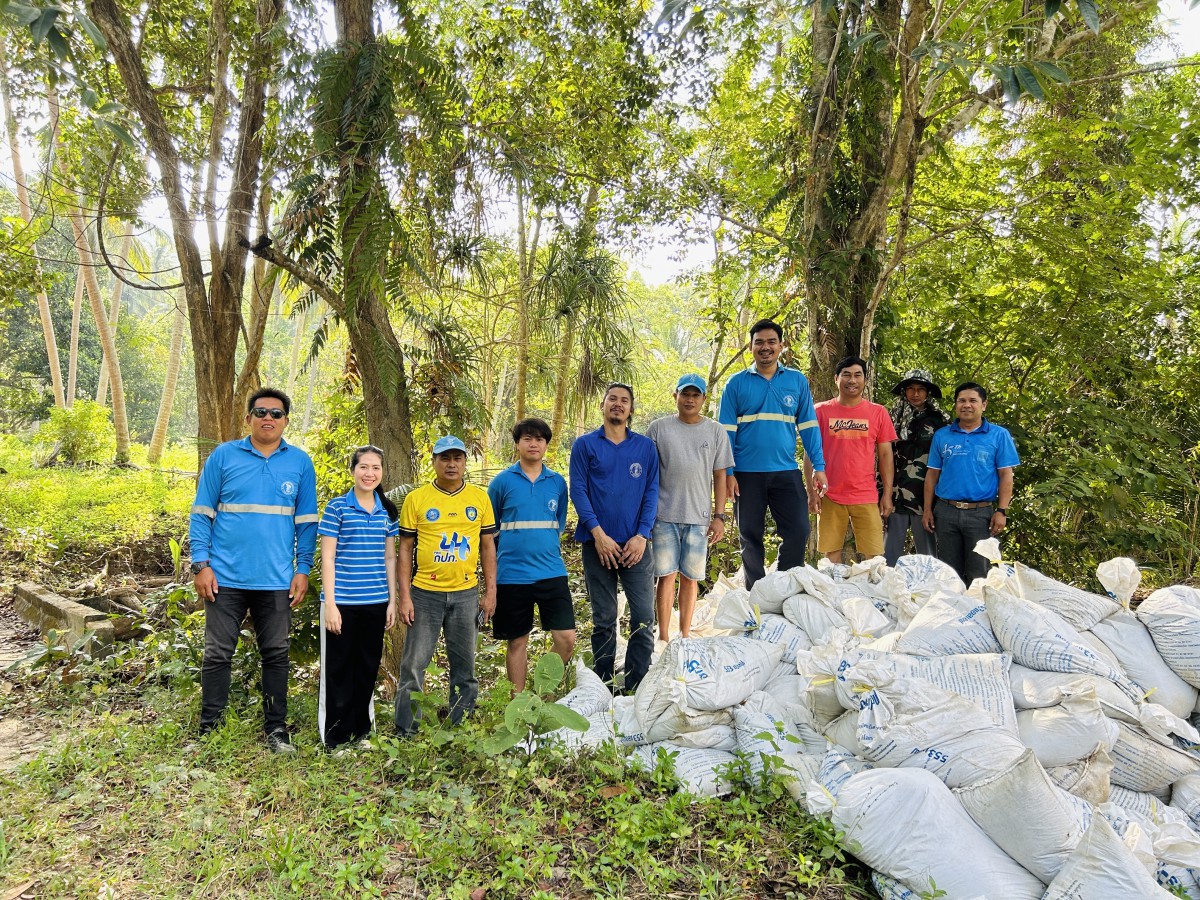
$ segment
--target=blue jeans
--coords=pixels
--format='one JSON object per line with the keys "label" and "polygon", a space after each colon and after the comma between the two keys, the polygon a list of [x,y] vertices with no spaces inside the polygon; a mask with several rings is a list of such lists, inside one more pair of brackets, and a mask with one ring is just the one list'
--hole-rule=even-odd
{"label": "blue jeans", "polygon": [[618,581],[625,592],[630,616],[630,636],[626,650],[624,687],[628,692],[636,689],[649,667],[654,641],[655,610],[654,603],[653,554],[649,546],[637,564],[609,569],[602,564],[593,541],[586,541],[582,547],[584,578],[592,609],[593,621],[592,643],[594,672],[605,682],[612,683],[614,673],[617,627],[617,597]]}
{"label": "blue jeans", "polygon": [[708,525],[682,524],[658,521],[653,527],[653,539],[648,552],[652,551],[656,578],[672,576],[677,572],[694,581],[704,580],[708,545]]}
{"label": "blue jeans", "polygon": [[457,724],[473,711],[478,693],[478,683],[475,675],[476,619],[479,607],[478,588],[440,592],[411,587],[411,596],[414,608],[414,623],[408,627],[401,660],[399,682],[395,702],[395,726],[404,735],[415,735],[421,712],[412,699],[413,693],[423,692],[425,671],[434,655],[439,636],[444,630],[450,677],[449,719],[452,724]]}
{"label": "blue jeans", "polygon": [[974,579],[987,577],[990,562],[973,551],[978,541],[991,537],[990,520],[994,510],[992,506],[961,510],[942,500],[935,500],[934,515],[936,533],[937,557],[956,570],[968,587]]}
{"label": "blue jeans", "polygon": [[769,507],[781,540],[778,557],[778,571],[784,571],[804,564],[806,547],[810,533],[808,500],[802,472],[797,469],[783,471],[763,472],[736,472],[740,496],[735,499],[734,511],[738,526],[746,588],[750,588],[765,575],[765,516]]}
{"label": "blue jeans", "polygon": [[217,727],[228,703],[231,680],[231,664],[246,613],[250,612],[254,625],[255,638],[262,660],[262,683],[265,732],[269,734],[286,730],[291,612],[288,587],[281,590],[256,590],[220,587],[215,600],[205,604],[205,640],[201,674],[202,696],[199,730],[203,733]]}
{"label": "blue jeans", "polygon": [[919,554],[936,556],[936,544],[935,535],[926,531],[922,524],[922,518],[920,514],[907,511],[894,511],[889,517],[886,524],[884,554],[888,566],[894,566],[899,557],[903,555],[908,531],[913,533],[915,552]]}

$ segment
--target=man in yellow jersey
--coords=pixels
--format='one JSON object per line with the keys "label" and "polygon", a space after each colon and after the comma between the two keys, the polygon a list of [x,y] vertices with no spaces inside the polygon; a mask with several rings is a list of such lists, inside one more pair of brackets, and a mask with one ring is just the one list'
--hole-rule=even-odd
{"label": "man in yellow jersey", "polygon": [[[465,482],[466,445],[456,436],[439,437],[433,448],[434,481],[412,491],[404,501],[399,521],[398,584],[398,615],[408,628],[401,661],[399,682],[395,703],[395,725],[401,736],[415,734],[421,711],[413,703],[412,694],[423,691],[425,670],[434,655],[440,633],[444,630],[450,675],[449,720],[455,725],[473,711],[478,691],[475,669],[477,614],[484,622],[492,616],[496,605],[496,521],[486,490]],[[485,587],[481,599],[478,587],[477,564],[481,559]]]}

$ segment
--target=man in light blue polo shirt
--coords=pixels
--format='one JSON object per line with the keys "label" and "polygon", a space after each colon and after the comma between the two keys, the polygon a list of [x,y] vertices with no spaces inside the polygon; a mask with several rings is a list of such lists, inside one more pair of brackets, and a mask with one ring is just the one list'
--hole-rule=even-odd
{"label": "man in light blue polo shirt", "polygon": [[197,595],[205,601],[205,641],[202,669],[201,734],[215,729],[228,703],[232,658],[246,613],[250,611],[262,660],[265,729],[268,747],[276,753],[293,752],[286,726],[291,610],[304,599],[314,555],[318,522],[314,465],[305,452],[283,440],[291,404],[286,393],[266,387],[253,393],[248,402],[249,437],[220,444],[205,461],[190,518],[190,551]]}
{"label": "man in light blue polo shirt", "polygon": [[730,378],[722,392],[718,420],[728,432],[735,464],[727,479],[727,492],[734,500],[734,510],[739,530],[746,587],[750,587],[765,574],[764,520],[769,507],[782,542],[779,550],[778,569],[783,570],[803,565],[810,530],[808,495],[796,456],[798,435],[813,470],[814,489],[821,498],[828,489],[820,432],[808,381],[803,374],[777,362],[784,348],[782,327],[770,320],[760,320],[749,329],[754,365]]}
{"label": "man in light blue polo shirt", "polygon": [[987,406],[987,390],[973,381],[957,386],[955,393],[955,422],[938,430],[934,435],[930,450],[925,486],[923,525],[928,532],[936,532],[938,557],[956,570],[967,586],[977,577],[987,577],[988,561],[973,551],[977,541],[1001,534],[1007,522],[1007,513],[1013,494],[1013,470],[1020,462],[1014,442],[1006,429],[987,421],[983,414]]}
{"label": "man in light blue polo shirt", "polygon": [[499,528],[497,539],[497,603],[493,621],[493,635],[506,642],[506,672],[517,693],[525,689],[528,660],[528,640],[533,624],[534,606],[538,606],[542,630],[550,632],[554,651],[568,663],[576,642],[574,612],[566,569],[561,553],[560,536],[565,529],[568,491],[565,478],[542,463],[552,434],[549,424],[539,418],[527,418],[515,424],[512,435],[520,459],[492,479],[488,491]]}

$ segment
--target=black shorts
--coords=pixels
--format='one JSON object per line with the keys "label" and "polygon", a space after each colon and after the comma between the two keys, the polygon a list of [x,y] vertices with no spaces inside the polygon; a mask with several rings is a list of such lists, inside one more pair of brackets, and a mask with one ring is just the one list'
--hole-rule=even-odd
{"label": "black shorts", "polygon": [[567,576],[561,576],[542,580],[529,584],[498,584],[497,589],[497,605],[493,620],[493,636],[501,640],[510,640],[528,635],[532,629],[535,603],[539,610],[542,631],[574,630],[575,626],[573,604]]}

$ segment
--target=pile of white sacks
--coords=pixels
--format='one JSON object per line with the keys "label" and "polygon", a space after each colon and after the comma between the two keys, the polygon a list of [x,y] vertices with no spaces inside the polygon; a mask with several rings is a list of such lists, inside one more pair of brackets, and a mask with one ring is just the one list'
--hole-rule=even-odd
{"label": "pile of white sacks", "polygon": [[[1097,568],[1106,596],[1062,584],[1020,564],[1000,563],[968,589],[948,566],[929,556],[908,556],[889,569],[881,558],[850,566],[805,567],[770,573],[747,592],[725,577],[697,607],[692,637],[659,644],[655,661],[634,697],[613,697],[593,673],[580,667],[576,688],[561,701],[590,719],[589,731],[555,733],[572,747],[624,744],[637,764],[653,766],[662,752],[671,754],[682,789],[701,796],[717,796],[730,788],[724,777],[737,752],[744,754],[755,777],[772,771],[786,778],[792,796],[812,814],[830,817],[851,852],[874,870],[876,887],[886,900],[943,892],[947,898],[1082,900],[1171,896],[1164,884],[1200,900],[1200,735],[1193,725],[1200,689],[1200,590],[1182,586],[1161,588],[1132,611],[1128,604],[1141,576],[1131,559],[1114,559]],[[986,540],[976,549],[998,562],[998,545]]]}

